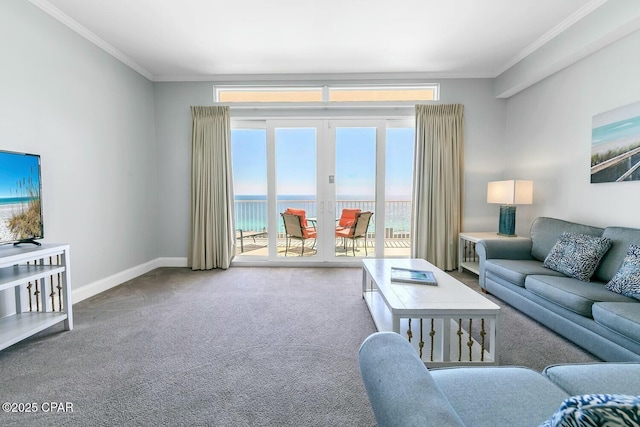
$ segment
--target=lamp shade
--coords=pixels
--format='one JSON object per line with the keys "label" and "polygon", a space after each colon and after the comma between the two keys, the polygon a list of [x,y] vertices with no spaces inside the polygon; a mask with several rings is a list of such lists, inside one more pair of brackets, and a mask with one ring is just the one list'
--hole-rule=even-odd
{"label": "lamp shade", "polygon": [[487,198],[487,203],[492,203],[504,205],[532,204],[533,194],[533,182],[529,180],[506,180],[504,181],[494,181],[488,183]]}

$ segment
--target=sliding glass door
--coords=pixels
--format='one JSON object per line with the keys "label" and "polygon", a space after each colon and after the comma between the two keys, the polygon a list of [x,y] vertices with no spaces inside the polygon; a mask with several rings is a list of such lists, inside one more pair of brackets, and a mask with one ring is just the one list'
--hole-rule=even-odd
{"label": "sliding glass door", "polygon": [[317,179],[317,141],[318,129],[314,127],[273,127],[275,142],[275,192],[277,220],[277,238],[274,246],[277,257],[317,257],[317,250],[318,218],[317,199],[318,184]]}
{"label": "sliding glass door", "polygon": [[232,133],[232,154],[234,182],[238,259],[280,262],[353,262],[364,257],[409,257],[409,241],[411,178],[413,151],[413,129],[410,123],[375,119],[371,120],[274,120],[234,122]]}
{"label": "sliding glass door", "polygon": [[359,122],[333,121],[332,125],[335,156],[335,191],[330,196],[335,202],[335,215],[336,227],[334,253],[335,257],[354,257],[367,256],[372,257],[376,256],[375,243],[375,229],[378,209],[376,205],[376,198],[377,142],[379,138],[378,131],[379,127],[375,123]]}
{"label": "sliding glass door", "polygon": [[231,130],[231,148],[234,194],[234,202],[237,255],[247,255],[266,258],[268,254],[268,221],[267,152],[267,143],[266,130],[262,122],[247,122],[242,122],[242,127]]}
{"label": "sliding glass door", "polygon": [[385,189],[384,194],[385,198],[384,257],[410,257],[411,250],[410,241],[412,198],[413,165],[414,155],[415,134],[413,125],[405,121],[389,121],[387,124],[385,150],[385,178],[384,183]]}

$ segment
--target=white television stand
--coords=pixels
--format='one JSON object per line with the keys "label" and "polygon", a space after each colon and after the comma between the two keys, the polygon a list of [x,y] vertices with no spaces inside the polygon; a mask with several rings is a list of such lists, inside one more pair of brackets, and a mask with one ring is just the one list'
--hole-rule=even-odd
{"label": "white television stand", "polygon": [[60,322],[64,322],[64,330],[72,330],[73,324],[70,277],[69,245],[59,244],[43,244],[39,246],[25,244],[18,246],[0,246],[0,291],[14,288],[15,302],[15,313],[0,319],[0,350],[16,343]]}

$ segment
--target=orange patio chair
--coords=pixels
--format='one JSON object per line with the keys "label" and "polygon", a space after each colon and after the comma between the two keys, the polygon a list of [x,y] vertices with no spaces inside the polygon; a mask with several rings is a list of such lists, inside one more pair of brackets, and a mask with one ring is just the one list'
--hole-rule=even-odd
{"label": "orange patio chair", "polygon": [[351,226],[355,223],[357,215],[362,211],[356,208],[346,208],[342,210],[341,216],[338,221],[338,223],[336,227],[336,231],[338,231]]}
{"label": "orange patio chair", "polygon": [[305,240],[310,239],[315,239],[311,249],[315,246],[317,235],[317,231],[314,226],[307,226],[308,222],[306,218],[306,212],[301,209],[294,209],[288,208],[284,213],[280,213],[283,219],[286,237],[285,256],[287,256],[289,246],[292,239],[299,240],[302,242],[302,249],[301,256],[304,256]]}
{"label": "orange patio chair", "polygon": [[301,220],[301,223],[302,227],[308,227],[308,221],[306,217],[306,212],[304,209],[288,208],[285,211],[285,213],[300,216]]}
{"label": "orange patio chair", "polygon": [[356,214],[356,219],[354,224],[350,226],[336,231],[336,237],[344,238],[344,246],[346,254],[347,252],[347,240],[352,240],[352,245],[353,254],[355,257],[355,248],[356,240],[364,237],[365,256],[368,256],[367,247],[367,233],[370,220],[373,214],[372,212],[362,212]]}

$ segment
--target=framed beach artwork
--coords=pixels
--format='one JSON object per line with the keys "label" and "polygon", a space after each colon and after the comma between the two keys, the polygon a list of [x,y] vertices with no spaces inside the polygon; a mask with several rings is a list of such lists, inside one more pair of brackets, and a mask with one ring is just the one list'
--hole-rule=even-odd
{"label": "framed beach artwork", "polygon": [[640,181],[640,101],[593,116],[592,125],[591,160],[591,183],[597,183],[631,181]]}

